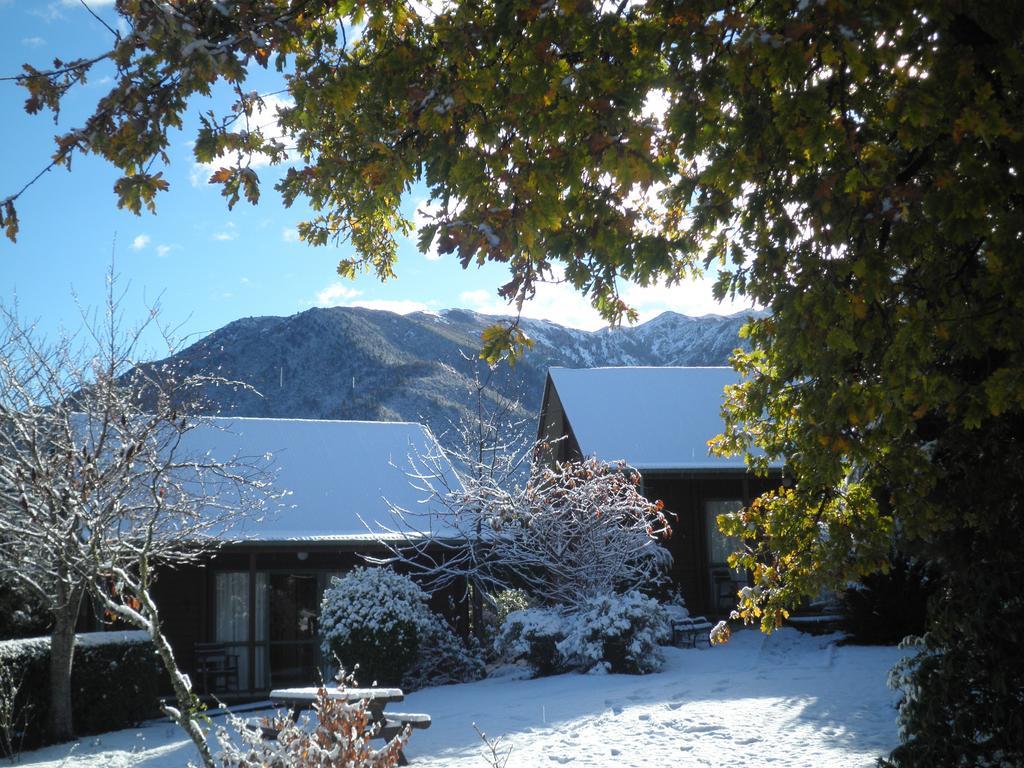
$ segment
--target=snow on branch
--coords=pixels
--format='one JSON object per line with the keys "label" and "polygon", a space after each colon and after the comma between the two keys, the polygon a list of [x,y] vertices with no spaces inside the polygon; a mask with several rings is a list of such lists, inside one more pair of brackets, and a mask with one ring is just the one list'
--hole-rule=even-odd
{"label": "snow on branch", "polygon": [[[196,428],[217,429],[207,416],[204,394],[212,379],[192,376],[185,366],[152,366],[135,359],[145,329],[159,321],[155,310],[141,327],[125,328],[113,274],[109,275],[106,311],[92,315],[83,311],[79,335],[48,340],[10,308],[0,306],[0,573],[35,595],[55,618],[55,648],[70,655],[73,629],[83,596],[88,592],[109,615],[149,632],[170,674],[178,702],[175,718],[194,740],[207,766],[214,765],[202,730],[195,719],[198,710],[188,680],[177,672],[171,647],[163,635],[151,590],[160,566],[194,560],[213,548],[242,520],[259,517],[277,501],[269,458],[238,455],[218,458],[202,446],[203,439],[187,439]],[[221,379],[220,386],[245,386]]]}
{"label": "snow on branch", "polygon": [[[662,580],[671,563],[671,555],[658,541],[671,533],[660,502],[652,503],[639,493],[639,474],[622,464],[609,464],[596,459],[535,466],[525,484],[506,489],[488,475],[463,477],[461,488],[449,488],[425,470],[436,465],[436,456],[416,457],[421,470],[413,480],[434,491],[434,505],[421,512],[393,508],[397,528],[408,532],[402,541],[389,543],[392,558],[411,568],[428,590],[435,591],[466,580],[489,595],[511,587],[524,588],[542,603],[572,605],[596,595],[650,586]],[[446,531],[444,537],[413,535],[425,529]]]}

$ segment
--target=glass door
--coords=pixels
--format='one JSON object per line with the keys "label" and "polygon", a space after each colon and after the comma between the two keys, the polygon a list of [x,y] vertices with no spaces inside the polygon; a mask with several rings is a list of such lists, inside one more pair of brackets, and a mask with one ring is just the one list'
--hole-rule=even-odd
{"label": "glass door", "polygon": [[272,688],[308,685],[314,685],[319,682],[317,674],[318,644],[318,626],[320,591],[317,574],[302,574],[270,573],[269,578],[269,612],[268,632]]}
{"label": "glass door", "polygon": [[238,689],[242,691],[260,690],[266,687],[266,667],[265,646],[266,636],[267,574],[256,573],[255,596],[250,594],[250,575],[248,571],[238,572],[219,572],[215,573],[214,639],[236,658],[238,673]]}
{"label": "glass door", "polygon": [[705,505],[705,521],[707,534],[710,595],[712,610],[718,614],[727,613],[734,608],[737,600],[736,592],[747,583],[746,573],[742,570],[729,568],[728,556],[742,547],[742,540],[737,537],[724,535],[718,528],[717,516],[740,511],[743,507],[743,501],[736,499],[725,500],[706,500]]}

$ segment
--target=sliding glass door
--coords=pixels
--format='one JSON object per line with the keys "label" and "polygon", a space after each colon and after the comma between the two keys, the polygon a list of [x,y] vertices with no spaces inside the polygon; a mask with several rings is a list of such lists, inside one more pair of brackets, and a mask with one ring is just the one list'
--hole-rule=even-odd
{"label": "sliding glass door", "polygon": [[317,574],[288,574],[270,573],[269,578],[269,644],[271,679],[271,687],[277,688],[298,685],[311,685],[316,683],[315,672],[318,666],[318,625],[320,593]]}
{"label": "sliding glass door", "polygon": [[215,603],[214,640],[225,645],[226,650],[237,657],[238,675],[238,688],[242,691],[263,689],[267,687],[266,661],[268,580],[266,573],[255,573],[254,591],[250,589],[250,572],[216,572],[215,577]]}
{"label": "sliding glass door", "polygon": [[712,611],[717,614],[728,613],[736,606],[736,591],[747,583],[746,572],[740,569],[731,569],[728,564],[728,556],[743,547],[741,538],[724,535],[718,528],[717,519],[719,515],[738,512],[744,507],[743,502],[737,499],[705,500],[705,521],[707,533],[710,594]]}
{"label": "sliding glass door", "polygon": [[214,640],[238,658],[238,689],[242,691],[258,691],[298,685],[315,685],[319,680],[318,670],[321,666],[318,631],[320,606],[323,590],[332,574],[323,572],[300,573],[256,571],[251,576],[249,571],[214,573]]}

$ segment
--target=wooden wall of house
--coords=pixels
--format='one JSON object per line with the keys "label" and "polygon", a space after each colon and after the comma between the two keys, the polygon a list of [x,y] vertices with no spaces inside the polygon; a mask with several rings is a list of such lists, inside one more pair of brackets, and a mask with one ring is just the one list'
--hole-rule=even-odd
{"label": "wooden wall of house", "polygon": [[579,445],[569,423],[557,391],[552,384],[549,376],[546,385],[543,403],[539,421],[538,437],[549,444],[543,460],[549,462],[561,462],[571,459],[578,459],[581,455]]}
{"label": "wooden wall of house", "polygon": [[684,596],[691,614],[716,615],[721,612],[715,602],[713,591],[712,571],[709,559],[709,536],[704,503],[711,500],[741,500],[746,504],[761,493],[778,486],[778,478],[754,478],[742,472],[705,474],[675,472],[671,473],[645,473],[643,477],[643,492],[648,499],[664,501],[673,530],[669,545],[673,558],[672,578]]}
{"label": "wooden wall of house", "polygon": [[[266,572],[288,574],[337,574],[346,572],[358,565],[365,565],[365,544],[359,553],[351,547],[272,547],[256,545],[226,547],[197,564],[162,570],[155,584],[154,594],[166,632],[182,670],[191,675],[195,673],[195,644],[214,641],[215,614],[214,593],[215,572],[227,571]],[[464,593],[460,584],[431,596],[430,609],[446,616],[456,629],[465,635],[469,630],[465,605],[459,605]],[[315,679],[315,670],[310,670],[311,682]],[[384,555],[382,549],[373,554]]]}
{"label": "wooden wall of house", "polygon": [[190,674],[195,668],[194,645],[206,639],[208,630],[207,604],[208,596],[206,569],[192,565],[163,569],[158,575],[152,593],[159,610],[163,628],[171,643],[178,665]]}

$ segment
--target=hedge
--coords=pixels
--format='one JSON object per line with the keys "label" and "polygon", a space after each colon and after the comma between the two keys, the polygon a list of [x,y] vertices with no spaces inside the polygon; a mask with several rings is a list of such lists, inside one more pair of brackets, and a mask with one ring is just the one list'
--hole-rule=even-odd
{"label": "hedge", "polygon": [[[71,683],[73,722],[76,734],[87,735],[130,727],[159,715],[159,693],[166,688],[164,672],[154,648],[145,632],[102,632],[77,634]],[[49,704],[49,638],[0,641],[0,678],[17,685],[18,691],[13,708],[16,730],[13,748],[31,749],[46,743],[46,727]]]}

